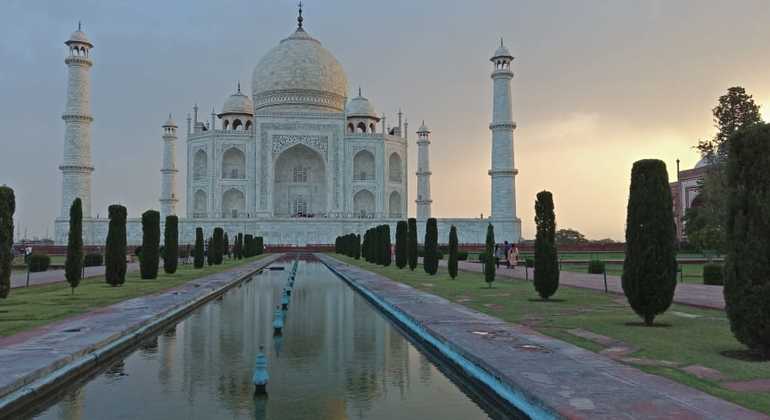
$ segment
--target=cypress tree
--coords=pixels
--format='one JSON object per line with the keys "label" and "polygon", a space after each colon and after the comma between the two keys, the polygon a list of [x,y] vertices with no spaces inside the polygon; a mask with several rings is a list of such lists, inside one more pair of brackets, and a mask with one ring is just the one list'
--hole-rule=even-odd
{"label": "cypress tree", "polygon": [[158,211],[152,210],[148,210],[142,214],[142,228],[143,232],[142,253],[140,260],[140,270],[142,279],[153,279],[157,278],[159,263],[160,231],[160,215]]}
{"label": "cypress tree", "polygon": [[399,269],[403,269],[407,263],[407,222],[402,220],[397,223],[396,230],[396,243],[395,250],[396,256],[395,255],[396,265]]}
{"label": "cypress tree", "polygon": [[108,207],[109,225],[105,248],[105,279],[107,283],[113,286],[117,286],[121,285],[125,282],[126,268],[126,250],[127,246],[126,233],[126,223],[127,211],[125,207],[121,205],[112,205]]}
{"label": "cypress tree", "polygon": [[204,253],[204,244],[203,231],[201,227],[196,227],[196,237],[194,251],[194,268],[203,268],[205,262]]}
{"label": "cypress tree", "polygon": [[766,358],[770,358],[770,280],[770,177],[770,124],[761,124],[738,132],[729,139],[729,157],[727,165],[727,253],[724,271],[725,277],[724,295],[726,303],[725,307],[733,334],[739,341]]}
{"label": "cypress tree", "polygon": [[239,260],[242,260],[244,256],[243,251],[244,253],[243,245],[244,247],[244,240],[243,233],[239,233],[237,241],[238,241],[238,254],[237,256]]}
{"label": "cypress tree", "polygon": [[415,218],[408,218],[407,241],[407,260],[410,270],[414,270],[417,266],[418,258],[417,223]]}
{"label": "cypress tree", "polygon": [[386,224],[382,225],[383,237],[383,265],[387,267],[391,265],[392,261],[392,252],[391,241],[390,226]]}
{"label": "cypress tree", "polygon": [[485,247],[485,251],[486,257],[484,263],[484,277],[488,285],[490,289],[492,284],[495,281],[496,267],[494,256],[495,241],[493,225],[490,223],[487,228]]}
{"label": "cypress tree", "polygon": [[255,256],[252,253],[254,245],[253,242],[253,235],[248,234],[244,236],[244,243],[243,247],[244,257],[249,258]]}
{"label": "cypress tree", "polygon": [[178,241],[178,217],[174,215],[170,215],[165,218],[164,233],[164,271],[168,274],[174,274],[177,270],[179,250]]}
{"label": "cypress tree", "polygon": [[552,194],[547,191],[541,191],[537,196],[535,207],[536,234],[534,256],[534,278],[533,283],[536,290],[542,299],[547,299],[555,293],[559,285],[559,271],[558,258],[555,240],[555,236],[556,226]]}
{"label": "cypress tree", "polygon": [[449,237],[449,249],[448,270],[450,277],[454,279],[457,277],[458,269],[458,240],[456,227],[452,225],[450,230]]}
{"label": "cypress tree", "polygon": [[354,253],[354,258],[358,260],[361,256],[361,235],[356,234],[354,244],[355,248]]}
{"label": "cypress tree", "polygon": [[435,218],[428,218],[426,225],[426,230],[424,248],[424,255],[423,264],[425,272],[430,275],[434,275],[437,273],[438,265],[438,254],[437,256],[438,239],[437,222]]}
{"label": "cypress tree", "polygon": [[15,197],[14,190],[3,184],[0,188],[0,298],[6,299],[10,293],[11,285],[10,281],[12,266],[13,254],[12,250],[14,229],[13,216],[15,212]]}
{"label": "cypress tree", "polygon": [[672,303],[675,289],[677,268],[675,248],[675,230],[671,195],[665,163],[659,160],[649,159],[635,162],[632,169],[626,224],[626,248],[622,282],[623,289],[631,307],[644,321],[648,326],[653,324],[655,316],[666,311]]}
{"label": "cypress tree", "polygon": [[79,284],[81,280],[83,268],[83,246],[82,223],[82,202],[80,198],[75,198],[71,206],[69,214],[69,223],[68,244],[65,265],[65,277],[71,288],[73,295],[75,289]]}
{"label": "cypress tree", "polygon": [[206,261],[208,266],[211,266],[215,264],[215,252],[214,248],[213,239],[212,237],[209,237],[206,243]]}
{"label": "cypress tree", "polygon": [[[222,227],[218,227],[214,229],[212,240],[213,248],[213,260],[212,260],[215,265],[221,265],[223,261],[224,251],[224,233]],[[208,252],[212,253],[211,248]]]}
{"label": "cypress tree", "polygon": [[264,253],[264,237],[260,236],[256,238],[256,250],[255,255],[260,255]]}
{"label": "cypress tree", "polygon": [[227,232],[224,233],[223,248],[224,253],[228,258],[228,260],[231,256],[230,245],[229,237]]}

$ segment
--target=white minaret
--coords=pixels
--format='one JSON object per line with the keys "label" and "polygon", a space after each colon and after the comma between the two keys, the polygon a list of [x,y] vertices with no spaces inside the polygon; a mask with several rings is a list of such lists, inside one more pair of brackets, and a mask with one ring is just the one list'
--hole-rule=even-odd
{"label": "white minaret", "polygon": [[417,219],[426,219],[431,217],[431,206],[432,202],[430,188],[430,178],[431,174],[429,160],[430,131],[424,121],[417,132],[418,136],[417,144],[418,146],[418,166],[416,174],[417,176],[417,199],[415,200],[417,208]]}
{"label": "white minaret", "polygon": [[489,127],[492,132],[491,163],[491,168],[488,172],[491,178],[491,218],[503,221],[516,220],[515,181],[515,177],[518,171],[514,167],[513,140],[513,132],[516,127],[512,117],[511,82],[513,75],[510,65],[514,57],[504,45],[502,39],[500,45],[491,59],[494,65],[494,69],[491,75],[493,82],[493,118]]}
{"label": "white minaret", "polygon": [[65,42],[69,49],[69,54],[65,60],[68,67],[68,83],[66,108],[62,117],[65,122],[65,133],[63,159],[60,169],[63,175],[61,217],[65,219],[69,218],[69,210],[75,198],[79,197],[82,202],[83,218],[91,218],[91,175],[94,170],[91,153],[91,133],[90,126],[93,119],[90,112],[90,69],[93,64],[90,57],[90,50],[94,47],[84,33],[79,23],[78,30],[72,33],[69,40]]}
{"label": "white minaret", "polygon": [[178,171],[175,164],[176,158],[176,144],[177,136],[176,134],[177,126],[169,113],[169,117],[163,126],[163,162],[161,172],[161,183],[160,214],[163,221],[167,215],[176,215],[176,207],[178,200],[176,196],[176,178]]}

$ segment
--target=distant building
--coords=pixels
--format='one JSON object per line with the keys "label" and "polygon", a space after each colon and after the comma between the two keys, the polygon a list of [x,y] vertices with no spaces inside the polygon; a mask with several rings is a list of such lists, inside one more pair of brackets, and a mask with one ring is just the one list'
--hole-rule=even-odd
{"label": "distant building", "polygon": [[670,183],[673,202],[673,207],[677,239],[682,241],[687,239],[684,229],[684,219],[687,209],[694,207],[698,207],[701,203],[697,199],[699,193],[701,182],[708,172],[711,162],[706,158],[702,158],[692,169],[682,170],[679,169],[679,162],[677,159],[677,181]]}

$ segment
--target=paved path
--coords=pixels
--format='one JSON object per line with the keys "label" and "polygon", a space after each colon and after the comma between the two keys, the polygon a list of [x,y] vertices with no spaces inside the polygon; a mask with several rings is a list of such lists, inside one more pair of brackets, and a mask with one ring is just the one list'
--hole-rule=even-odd
{"label": "paved path", "polygon": [[[724,309],[725,305],[722,286],[711,286],[698,284],[678,283],[675,291],[674,302],[697,307],[715,309]],[[604,280],[602,275],[564,271],[560,271],[560,285],[604,291]],[[521,265],[513,269],[509,269],[502,266],[496,270],[498,275],[522,280],[526,278],[524,269]],[[607,280],[608,291],[612,293],[623,294],[620,277],[608,275]],[[459,270],[475,272],[482,272],[482,264],[462,261],[458,263]],[[529,269],[529,280],[533,279],[532,269]],[[440,265],[446,267],[447,261],[442,259]]]}
{"label": "paved path", "polygon": [[[30,286],[41,285],[66,281],[65,270],[61,269],[56,269],[43,272],[34,273],[30,273]],[[27,273],[23,272],[13,271],[11,277],[11,288],[26,287]],[[99,276],[103,276],[105,271],[105,266],[89,267],[85,268],[85,278]],[[127,263],[127,272],[135,271],[139,269],[139,263]]]}
{"label": "paved path", "polygon": [[645,373],[638,369],[615,361],[608,357],[541,334],[525,326],[509,323],[367,271],[346,264],[322,254],[321,259],[356,287],[373,296],[401,315],[397,318],[416,325],[410,330],[426,332],[452,353],[459,354],[469,361],[463,364],[466,372],[480,372],[493,376],[491,381],[509,392],[510,399],[520,401],[519,407],[533,418],[561,417],[575,419],[768,419],[765,415],[739,406],[665,378]]}
{"label": "paved path", "polygon": [[171,321],[178,318],[233,286],[247,275],[271,263],[283,254],[267,256],[251,263],[191,281],[183,285],[164,292],[131,299],[58,322],[6,337],[0,337],[0,418],[4,418],[21,404],[26,404],[49,391],[49,385],[69,382],[73,377],[94,368],[105,359],[133,346]]}

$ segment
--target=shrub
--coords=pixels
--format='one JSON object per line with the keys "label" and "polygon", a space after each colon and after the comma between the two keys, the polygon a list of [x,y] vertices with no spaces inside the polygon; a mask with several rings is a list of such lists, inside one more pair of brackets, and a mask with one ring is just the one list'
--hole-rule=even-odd
{"label": "shrub", "polygon": [[486,262],[487,254],[486,252],[480,252],[478,258],[479,262],[483,264]]}
{"label": "shrub", "polygon": [[177,270],[179,254],[178,235],[178,217],[174,215],[170,215],[165,218],[164,233],[164,272],[168,274],[174,274]]}
{"label": "shrub", "polygon": [[451,278],[456,278],[458,271],[458,240],[456,227],[453,224],[450,229],[449,240],[449,246],[448,244],[449,251],[448,272]]}
{"label": "shrub", "polygon": [[35,272],[43,272],[48,270],[51,261],[50,256],[44,253],[39,253],[35,252],[29,256],[29,271],[34,273]]}
{"label": "shrub", "polygon": [[436,218],[429,218],[426,223],[426,229],[424,245],[425,249],[425,255],[423,259],[424,271],[430,275],[435,275],[438,268],[438,257],[437,242],[438,238],[437,223]]}
{"label": "shrub", "polygon": [[399,269],[403,269],[407,264],[408,253],[407,246],[407,239],[408,229],[407,222],[402,220],[397,223],[396,230],[396,244],[395,248],[396,258],[396,265]]}
{"label": "shrub", "polygon": [[738,132],[730,138],[727,168],[727,251],[724,272],[726,310],[732,332],[740,342],[766,357],[770,357],[770,246],[770,183],[770,124],[757,124]]}
{"label": "shrub", "polygon": [[105,279],[107,283],[113,286],[117,286],[121,285],[125,282],[126,268],[126,220],[127,212],[125,207],[121,205],[112,205],[108,207],[109,220],[110,218],[105,250]]}
{"label": "shrub", "polygon": [[644,321],[647,326],[652,325],[655,317],[668,309],[672,303],[676,284],[677,267],[675,245],[675,231],[671,193],[665,163],[659,160],[649,159],[635,162],[632,169],[627,213],[626,232],[626,249],[622,282],[623,289],[631,307]]}
{"label": "shrub", "polygon": [[204,253],[204,244],[203,231],[201,227],[196,227],[196,237],[194,249],[194,268],[203,268],[205,260]]}
{"label": "shrub", "polygon": [[724,285],[723,276],[723,270],[721,264],[712,263],[708,263],[703,266],[703,284],[708,285]]}
{"label": "shrub", "polygon": [[605,271],[605,262],[601,260],[595,259],[593,259],[589,261],[588,268],[588,273],[593,274],[603,274]]}
{"label": "shrub", "polygon": [[15,210],[15,196],[12,188],[2,185],[0,188],[0,298],[7,298],[10,292],[11,286],[10,280],[11,274],[13,255],[12,247],[13,243],[13,234],[14,230],[13,217]]}
{"label": "shrub", "polygon": [[79,284],[81,280],[83,268],[83,248],[82,225],[82,202],[80,198],[75,198],[70,208],[69,217],[69,222],[68,243],[65,264],[65,277],[71,288],[73,294],[75,289]]}
{"label": "shrub", "polygon": [[468,252],[464,251],[458,251],[457,253],[457,257],[458,261],[466,261],[468,258]]}
{"label": "shrub", "polygon": [[97,267],[103,265],[103,255],[98,253],[91,253],[85,255],[83,262],[84,267]]}
{"label": "shrub", "polygon": [[409,267],[412,271],[416,268],[418,259],[417,250],[418,243],[417,240],[417,224],[415,218],[409,218],[407,224],[407,260]]}
{"label": "shrub", "polygon": [[535,263],[533,284],[541,298],[547,299],[557,291],[559,284],[559,271],[558,258],[555,239],[556,224],[552,194],[547,191],[541,191],[537,196],[535,207],[536,237],[535,242]]}
{"label": "shrub", "polygon": [[484,274],[485,281],[490,288],[495,279],[495,269],[496,271],[495,259],[491,257],[494,253],[495,242],[493,225],[490,223],[487,228],[487,231],[485,245]]}
{"label": "shrub", "polygon": [[155,210],[148,210],[142,214],[141,220],[143,235],[141,256],[140,263],[140,271],[142,279],[157,279],[160,257],[159,249],[160,245],[160,213]]}
{"label": "shrub", "polygon": [[535,259],[532,257],[526,257],[525,260],[525,267],[532,268],[535,266]]}

